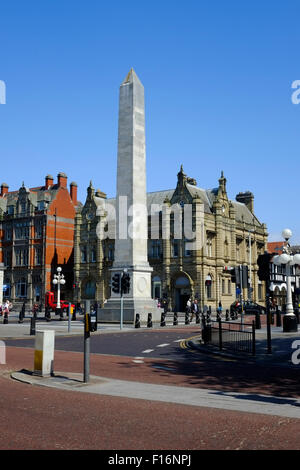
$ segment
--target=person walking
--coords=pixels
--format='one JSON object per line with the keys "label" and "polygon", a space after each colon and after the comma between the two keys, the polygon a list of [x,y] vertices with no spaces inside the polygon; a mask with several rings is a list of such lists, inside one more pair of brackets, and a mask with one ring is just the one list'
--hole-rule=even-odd
{"label": "person walking", "polygon": [[191,307],[192,305],[191,298],[189,298],[186,305],[186,313],[189,314],[191,313]]}
{"label": "person walking", "polygon": [[196,298],[192,304],[191,309],[191,315],[190,322],[192,322],[194,316],[198,316],[197,315],[199,312],[199,307],[197,299]]}
{"label": "person walking", "polygon": [[222,316],[222,312],[223,310],[221,301],[220,300],[217,310],[217,320],[221,320]]}

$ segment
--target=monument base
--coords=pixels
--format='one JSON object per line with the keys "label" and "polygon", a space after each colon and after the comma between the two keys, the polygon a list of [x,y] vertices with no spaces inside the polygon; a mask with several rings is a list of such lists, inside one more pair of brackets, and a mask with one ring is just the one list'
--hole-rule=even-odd
{"label": "monument base", "polygon": [[[157,307],[156,302],[151,298],[142,298],[134,299],[125,297],[123,300],[123,324],[135,324],[136,314],[140,314],[140,324],[147,324],[148,318],[148,314],[151,313],[153,322],[160,322],[163,309]],[[121,304],[120,299],[112,298],[107,301],[104,307],[98,310],[97,321],[100,323],[120,323],[121,319]]]}

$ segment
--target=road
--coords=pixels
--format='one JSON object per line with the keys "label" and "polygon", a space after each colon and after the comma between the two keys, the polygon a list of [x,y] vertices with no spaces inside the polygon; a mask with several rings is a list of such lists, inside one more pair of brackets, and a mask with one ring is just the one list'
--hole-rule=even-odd
{"label": "road", "polygon": [[[7,364],[0,366],[0,405],[1,409],[0,422],[2,433],[0,449],[106,449],[110,450],[135,449],[179,449],[183,450],[222,449],[299,449],[300,420],[292,418],[182,404],[114,396],[75,392],[28,385],[9,379],[9,372],[24,369],[33,370],[33,339],[25,340],[7,341]],[[187,390],[198,389],[215,390],[219,394],[246,393],[258,399],[262,394],[280,397],[300,397],[299,370],[258,365],[246,365],[241,361],[204,355],[186,348],[184,340],[199,333],[199,329],[193,325],[187,328],[148,330],[94,334],[91,338],[91,374],[99,377],[164,386],[183,387]],[[81,372],[83,368],[83,339],[79,337],[56,337],[55,371]]]}

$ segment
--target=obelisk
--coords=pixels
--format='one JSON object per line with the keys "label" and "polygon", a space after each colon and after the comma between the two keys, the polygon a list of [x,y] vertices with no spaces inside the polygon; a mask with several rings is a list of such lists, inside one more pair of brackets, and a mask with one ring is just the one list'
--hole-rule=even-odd
{"label": "obelisk", "polygon": [[[118,142],[117,190],[116,203],[116,234],[114,260],[111,275],[127,271],[130,276],[130,292],[124,295],[123,303],[124,307],[124,322],[130,323],[135,322],[136,314],[139,313],[141,323],[147,323],[147,314],[151,312],[153,321],[160,319],[160,312],[151,296],[151,268],[148,261],[148,227],[146,181],[145,117],[144,96],[144,87],[132,68],[120,86],[119,103]],[[120,295],[112,292],[111,297],[105,305],[103,311],[107,321],[118,321],[120,317]]]}

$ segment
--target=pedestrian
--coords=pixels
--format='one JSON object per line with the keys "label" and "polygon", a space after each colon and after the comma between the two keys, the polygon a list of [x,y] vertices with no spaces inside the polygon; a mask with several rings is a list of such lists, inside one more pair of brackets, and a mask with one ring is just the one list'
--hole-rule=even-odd
{"label": "pedestrian", "polygon": [[186,305],[186,313],[189,314],[191,313],[191,307],[192,305],[191,298],[189,298]]}
{"label": "pedestrian", "polygon": [[221,320],[222,316],[222,312],[223,310],[221,301],[220,300],[217,310],[217,319],[220,320]]}
{"label": "pedestrian", "polygon": [[196,298],[192,304],[191,309],[191,315],[190,322],[192,322],[194,316],[198,317],[197,316],[197,315],[199,312],[199,307],[197,299]]}
{"label": "pedestrian", "polygon": [[25,306],[26,302],[24,301],[20,312],[19,317],[18,323],[23,323],[25,315]]}
{"label": "pedestrian", "polygon": [[6,324],[8,323],[8,317],[11,304],[8,300],[7,300],[3,306],[2,309],[4,318],[3,323]]}
{"label": "pedestrian", "polygon": [[34,303],[32,308],[32,312],[35,319],[37,317],[37,313],[39,309],[39,307],[37,303]]}

